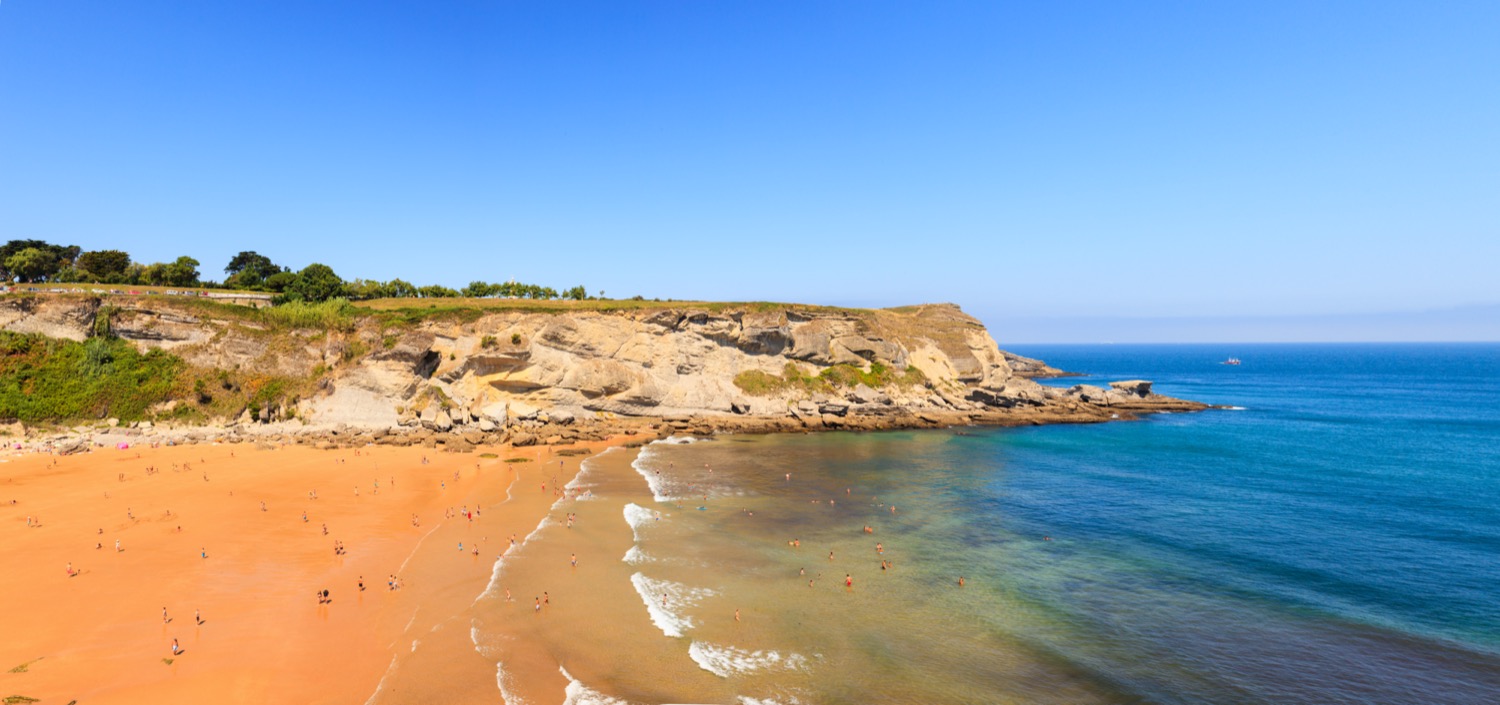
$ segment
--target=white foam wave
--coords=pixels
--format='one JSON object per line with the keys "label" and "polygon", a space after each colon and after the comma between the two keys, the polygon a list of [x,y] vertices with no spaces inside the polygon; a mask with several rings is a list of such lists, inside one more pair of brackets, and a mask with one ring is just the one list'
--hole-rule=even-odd
{"label": "white foam wave", "polygon": [[623,510],[625,521],[631,526],[635,540],[641,541],[641,528],[659,519],[661,514],[632,503],[628,503]]}
{"label": "white foam wave", "polygon": [[[570,682],[565,690],[566,697],[563,705],[628,705],[627,701],[614,698],[587,687],[574,677],[563,667],[559,665],[559,671]],[[507,698],[506,703],[512,702]]]}
{"label": "white foam wave", "polygon": [[652,622],[668,637],[682,637],[685,631],[696,626],[696,622],[683,612],[716,593],[708,588],[696,588],[671,581],[652,579],[638,572],[631,576],[631,581],[646,607]]}
{"label": "white foam wave", "polygon": [[694,641],[689,648],[689,655],[702,669],[721,677],[748,673],[775,668],[791,670],[801,670],[806,664],[806,658],[798,654],[792,653],[784,655],[774,650],[764,650],[752,651],[730,646],[723,646]]}
{"label": "white foam wave", "polygon": [[526,544],[546,527],[558,523],[549,515],[541,520],[537,526],[514,546],[509,546],[498,556],[493,564],[491,578],[485,589],[475,601],[496,595],[499,591],[500,582],[507,562],[505,557],[523,548]]}
{"label": "white foam wave", "polygon": [[693,443],[706,441],[708,439],[692,436],[679,436],[673,435],[657,441],[658,442],[671,445],[685,445]]}
{"label": "white foam wave", "polygon": [[503,663],[496,662],[496,673],[497,685],[500,691],[502,697],[502,701],[507,705],[525,705],[525,701],[514,694],[511,688],[511,677],[505,672]]}
{"label": "white foam wave", "polygon": [[1238,406],[1229,406],[1224,408],[1224,410],[1231,410],[1240,411],[1247,410],[1246,407]]}
{"label": "white foam wave", "polygon": [[787,700],[783,701],[767,698],[754,698],[746,696],[738,696],[737,701],[740,705],[800,705],[801,701],[792,696],[785,696]]}
{"label": "white foam wave", "polygon": [[632,565],[639,565],[653,560],[641,549],[640,545],[633,545],[622,558],[622,561]]}
{"label": "white foam wave", "polygon": [[666,490],[666,481],[659,471],[650,468],[651,462],[659,453],[652,447],[665,441],[656,441],[641,448],[636,458],[630,465],[644,478],[656,502],[669,502],[673,500]]}

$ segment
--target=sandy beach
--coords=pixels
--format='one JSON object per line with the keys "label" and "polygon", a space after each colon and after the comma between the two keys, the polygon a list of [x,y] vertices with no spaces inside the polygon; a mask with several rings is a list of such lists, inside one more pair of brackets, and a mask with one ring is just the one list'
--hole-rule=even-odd
{"label": "sandy beach", "polygon": [[[76,456],[8,455],[0,463],[0,565],[0,621],[7,635],[0,643],[0,691],[49,703],[352,702],[496,702],[495,666],[475,653],[465,612],[489,583],[497,556],[537,527],[585,456],[557,456],[551,448],[487,449],[471,454],[388,447],[327,451],[296,447],[196,446],[97,450]],[[587,445],[595,453],[609,443]]]}

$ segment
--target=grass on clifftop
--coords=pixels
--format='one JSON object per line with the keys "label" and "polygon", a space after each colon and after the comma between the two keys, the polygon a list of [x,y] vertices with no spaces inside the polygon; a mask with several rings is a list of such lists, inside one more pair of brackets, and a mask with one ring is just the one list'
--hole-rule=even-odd
{"label": "grass on clifftop", "polygon": [[838,364],[829,367],[812,376],[804,374],[796,364],[788,362],[779,377],[759,370],[748,370],[737,374],[733,381],[739,389],[754,396],[774,396],[790,392],[799,392],[803,394],[829,393],[863,384],[876,390],[890,386],[909,387],[923,385],[927,377],[917,368],[912,366],[903,371],[898,371],[878,363],[871,363],[869,372],[851,364]]}

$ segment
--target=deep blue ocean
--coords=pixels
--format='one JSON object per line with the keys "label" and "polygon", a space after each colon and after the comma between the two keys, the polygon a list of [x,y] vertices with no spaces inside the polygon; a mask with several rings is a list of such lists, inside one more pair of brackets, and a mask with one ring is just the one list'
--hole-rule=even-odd
{"label": "deep blue ocean", "polygon": [[[1056,385],[1135,378],[1154,379],[1158,393],[1236,407],[1199,413],[1159,415],[1137,423],[985,431],[973,437],[968,453],[995,472],[967,509],[1021,535],[1041,534],[1068,545],[1074,567],[1019,587],[1099,642],[1099,660],[1083,664],[1146,701],[1308,703],[1500,703],[1500,344],[1154,345],[1019,346],[1014,351],[1090,377],[1053,380]],[[1035,564],[991,566],[1021,579]],[[1075,643],[1059,643],[1070,660],[1080,657]],[[1239,366],[1217,364],[1231,356],[1244,360]]]}

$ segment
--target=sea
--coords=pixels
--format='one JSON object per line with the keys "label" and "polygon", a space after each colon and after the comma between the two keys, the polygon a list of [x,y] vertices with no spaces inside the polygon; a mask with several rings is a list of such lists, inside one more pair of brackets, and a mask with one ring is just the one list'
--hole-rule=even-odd
{"label": "sea", "polygon": [[1149,378],[1157,392],[1225,407],[1101,424],[669,439],[592,458],[548,520],[496,568],[494,583],[475,607],[475,644],[497,667],[497,684],[509,702],[548,702],[548,695],[518,692],[518,669],[557,667],[567,703],[1024,703],[1047,704],[1359,703],[1428,705],[1500,703],[1500,344],[1017,345],[1014,351],[1085,376],[1046,381],[1057,386]]}

